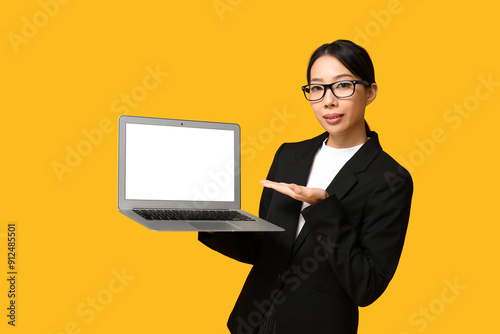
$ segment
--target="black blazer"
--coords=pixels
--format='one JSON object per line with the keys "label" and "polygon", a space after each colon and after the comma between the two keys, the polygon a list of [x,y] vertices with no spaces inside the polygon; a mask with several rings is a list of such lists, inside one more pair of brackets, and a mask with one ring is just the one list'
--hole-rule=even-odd
{"label": "black blazer", "polygon": [[[276,309],[276,329],[279,334],[310,333],[356,333],[358,324],[358,306],[370,305],[383,293],[394,274],[401,254],[408,223],[413,186],[410,174],[381,149],[376,132],[369,132],[370,138],[342,168],[326,190],[331,196],[302,210],[306,223],[295,241],[295,235],[302,202],[268,188],[263,188],[259,216],[284,228],[286,232],[258,233],[254,232],[238,233],[199,233],[199,240],[209,247],[225,255],[253,266],[228,321],[228,327],[232,333],[253,333],[273,301]],[[315,154],[329,134],[325,133],[304,142],[283,144],[277,152],[268,175],[269,180],[306,185],[309,173]]]}

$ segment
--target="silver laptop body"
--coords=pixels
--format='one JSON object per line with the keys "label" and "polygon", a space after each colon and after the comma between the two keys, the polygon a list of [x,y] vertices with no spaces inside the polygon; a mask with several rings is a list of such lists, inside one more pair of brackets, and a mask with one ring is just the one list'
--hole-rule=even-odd
{"label": "silver laptop body", "polygon": [[[284,229],[241,210],[240,149],[240,127],[236,124],[131,116],[123,115],[119,119],[118,165],[118,208],[121,213],[151,230],[162,231],[284,231]],[[236,218],[226,218],[226,214],[230,214]]]}

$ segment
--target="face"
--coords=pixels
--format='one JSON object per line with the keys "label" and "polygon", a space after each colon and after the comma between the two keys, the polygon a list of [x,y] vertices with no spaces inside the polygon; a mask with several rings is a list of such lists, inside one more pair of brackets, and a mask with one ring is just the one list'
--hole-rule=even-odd
{"label": "face", "polygon": [[[326,131],[330,134],[326,145],[334,147],[352,147],[366,142],[366,134],[364,122],[365,107],[375,99],[377,91],[377,85],[373,84],[369,87],[358,84],[355,87],[355,92],[352,96],[345,98],[339,98],[335,97],[330,89],[327,90],[324,97],[318,101],[311,101],[312,108],[319,122]],[[355,76],[336,58],[331,56],[325,55],[317,59],[311,67],[311,84],[317,83],[322,84],[327,84],[342,80],[362,80]]]}

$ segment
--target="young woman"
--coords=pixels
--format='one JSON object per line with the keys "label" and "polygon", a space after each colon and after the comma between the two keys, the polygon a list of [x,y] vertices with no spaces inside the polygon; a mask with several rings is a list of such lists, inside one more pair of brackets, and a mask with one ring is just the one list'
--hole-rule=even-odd
{"label": "young woman", "polygon": [[401,254],[409,217],[413,185],[409,173],[381,149],[377,133],[371,131],[364,119],[365,107],[373,101],[377,94],[373,65],[369,56],[363,48],[349,41],[339,40],[321,46],[312,54],[307,71],[308,85],[302,87],[305,97],[310,101],[314,114],[326,132],[314,138],[299,143],[285,143],[278,149],[266,180],[261,182],[264,187],[260,205],[259,216],[284,228],[286,232],[270,233],[199,233],[199,240],[209,247],[225,255],[253,266],[228,321],[228,327],[232,333],[274,333],[283,334],[306,333],[357,333],[358,319],[358,306],[367,306],[376,300],[385,290],[395,271]]}

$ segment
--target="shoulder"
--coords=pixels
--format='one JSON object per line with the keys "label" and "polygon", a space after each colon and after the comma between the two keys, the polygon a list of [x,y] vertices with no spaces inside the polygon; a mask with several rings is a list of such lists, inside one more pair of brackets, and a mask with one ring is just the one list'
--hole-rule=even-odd
{"label": "shoulder", "polygon": [[413,181],[411,175],[407,169],[406,169],[388,153],[382,149],[378,140],[378,136],[375,136],[376,142],[377,149],[373,146],[372,151],[376,152],[363,173],[358,174],[358,177],[365,179],[369,182],[373,182],[384,187],[388,187],[394,192],[396,186],[399,188],[408,190],[411,194],[413,187]]}
{"label": "shoulder", "polygon": [[390,155],[385,151],[382,150],[373,161],[373,165],[378,167],[378,169],[380,169],[395,172],[401,172],[401,174],[404,174],[410,176],[410,173],[398,162]]}
{"label": "shoulder", "polygon": [[379,167],[375,169],[389,170],[402,169],[403,167],[390,155],[385,151],[383,149],[380,143],[378,134],[372,131],[368,134],[370,138],[358,151],[347,164],[350,168],[356,172],[360,172],[369,168]]}
{"label": "shoulder", "polygon": [[347,163],[347,168],[351,170],[357,177],[371,183],[384,180],[388,178],[396,178],[404,183],[408,185],[412,185],[412,179],[410,173],[392,157],[387,152],[383,150],[380,144],[378,135],[375,131],[369,133],[370,138]]}
{"label": "shoulder", "polygon": [[382,151],[373,162],[372,170],[375,170],[379,180],[389,188],[394,191],[394,186],[397,185],[410,191],[412,191],[413,187],[413,181],[411,175],[407,169],[406,169],[394,159],[390,155],[384,151]]}

